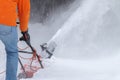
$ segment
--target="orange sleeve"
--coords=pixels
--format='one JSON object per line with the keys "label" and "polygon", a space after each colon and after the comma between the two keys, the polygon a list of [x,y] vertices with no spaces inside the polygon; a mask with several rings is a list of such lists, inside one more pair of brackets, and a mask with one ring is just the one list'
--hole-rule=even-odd
{"label": "orange sleeve", "polygon": [[25,31],[28,29],[28,25],[30,14],[30,0],[18,0],[18,5],[17,3],[18,9],[18,15],[20,23],[20,30],[24,32]]}

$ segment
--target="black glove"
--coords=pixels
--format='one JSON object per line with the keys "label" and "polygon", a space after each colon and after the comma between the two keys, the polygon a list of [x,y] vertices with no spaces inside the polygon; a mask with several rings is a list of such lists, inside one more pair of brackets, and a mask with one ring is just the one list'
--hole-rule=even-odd
{"label": "black glove", "polygon": [[30,43],[30,34],[29,36],[28,30],[24,32],[21,32],[23,36],[20,38],[20,41],[24,41],[28,43]]}

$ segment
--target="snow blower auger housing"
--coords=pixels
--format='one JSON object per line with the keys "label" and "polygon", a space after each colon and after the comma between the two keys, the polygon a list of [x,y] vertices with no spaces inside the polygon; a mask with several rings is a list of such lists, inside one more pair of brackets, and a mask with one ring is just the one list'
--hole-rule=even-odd
{"label": "snow blower auger housing", "polygon": [[51,41],[49,44],[45,43],[44,43],[41,45],[40,46],[42,50],[43,53],[44,51],[47,55],[46,59],[47,58],[51,58],[53,54],[53,52],[54,52],[57,45],[56,44],[54,41]]}

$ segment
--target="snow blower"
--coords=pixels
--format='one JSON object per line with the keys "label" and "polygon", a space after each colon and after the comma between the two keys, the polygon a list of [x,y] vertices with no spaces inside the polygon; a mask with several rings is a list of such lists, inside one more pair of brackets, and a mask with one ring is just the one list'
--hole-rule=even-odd
{"label": "snow blower", "polygon": [[[35,49],[36,48],[33,48],[31,44],[29,43],[31,42],[25,42],[29,47],[30,48],[32,52],[25,51],[23,50],[19,50],[20,53],[23,53],[32,54],[32,58],[30,58],[31,62],[30,65],[23,65],[23,64],[20,58],[18,59],[21,66],[22,72],[18,74],[18,80],[23,78],[27,79],[25,78],[32,78],[35,72],[37,72],[38,69],[43,69],[44,67],[42,63],[42,59],[40,58],[44,58],[37,54],[37,53]],[[51,58],[56,47],[57,46],[55,42],[51,42],[50,44],[49,42],[49,46],[47,43],[42,43],[44,44],[40,45],[42,51],[40,52],[42,53],[46,53],[44,54],[48,55],[43,57],[49,59]],[[38,64],[39,62],[40,67],[32,66],[33,61],[36,60],[37,59]]]}
{"label": "snow blower", "polygon": [[[48,44],[46,43],[42,43],[44,44],[40,45],[41,51],[42,49],[41,53],[43,53],[48,56],[41,57],[41,56],[37,54],[35,47],[34,49],[33,47],[29,41],[25,41],[26,40],[22,39],[18,41],[24,41],[26,43],[31,50],[31,52],[20,49],[22,50],[19,50],[19,54],[20,53],[32,54],[32,57],[28,59],[32,60],[31,61],[29,65],[23,65],[22,61],[19,57],[18,59],[22,70],[21,74],[20,72],[17,77],[18,77],[18,80],[22,79],[22,78],[26,79],[27,78],[32,78],[35,72],[37,72],[38,69],[43,69],[44,67],[42,63],[42,59],[40,58],[45,58],[50,59],[52,57],[53,53],[54,52],[57,45],[56,44],[54,41],[52,41]],[[39,62],[39,67],[33,66],[32,65],[32,64],[34,60],[37,60],[38,64]],[[19,56],[22,58],[24,57]],[[19,22],[16,23],[19,24]]]}
{"label": "snow blower", "polygon": [[[33,55],[31,59],[30,57],[31,62],[30,65],[23,65],[23,64],[20,58],[18,59],[21,66],[22,72],[18,74],[18,80],[21,79],[25,78],[24,79],[28,78],[32,78],[33,77],[35,72],[37,72],[37,70],[45,68],[44,67],[42,63],[42,59],[40,58],[44,58],[47,59],[45,58],[50,59],[52,57],[53,53],[55,50],[56,46],[57,46],[55,42],[51,42],[49,45],[46,43],[44,43],[41,45],[40,46],[43,54],[44,52],[47,56],[42,57],[36,53],[36,50],[32,47],[30,43],[29,44],[26,42],[28,46],[29,46],[32,51],[33,52],[23,51],[23,50],[18,52],[23,53],[32,54]],[[38,63],[39,61],[40,67],[32,66],[33,59],[34,60],[36,60],[36,58]]]}
{"label": "snow blower", "polygon": [[30,48],[32,52],[22,51],[20,51],[18,52],[31,54],[33,55],[31,59],[32,60],[30,66],[29,64],[30,69],[28,70],[26,70],[26,66],[24,66],[21,60],[19,59],[21,58],[18,59],[20,64],[23,71],[24,72],[20,73],[19,72],[18,79],[25,78],[29,78],[33,77],[33,74],[37,71],[31,70],[32,68],[31,64],[32,66],[32,61],[36,59],[36,57],[39,63],[41,68],[44,68],[42,64],[42,62],[40,58],[41,58],[40,55],[37,54],[35,49],[31,46],[30,42],[25,41]]}

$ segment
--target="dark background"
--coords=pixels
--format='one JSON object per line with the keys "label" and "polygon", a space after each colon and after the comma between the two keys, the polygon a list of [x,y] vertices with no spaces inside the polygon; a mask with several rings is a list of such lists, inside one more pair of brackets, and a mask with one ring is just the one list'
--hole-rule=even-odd
{"label": "dark background", "polygon": [[70,3],[74,2],[76,0],[31,0],[31,15],[30,22],[34,22],[33,23],[37,22],[41,23],[45,23],[49,16],[51,16],[51,14],[52,14],[60,9],[60,7],[62,7],[66,9],[67,9],[68,6],[69,8]]}

